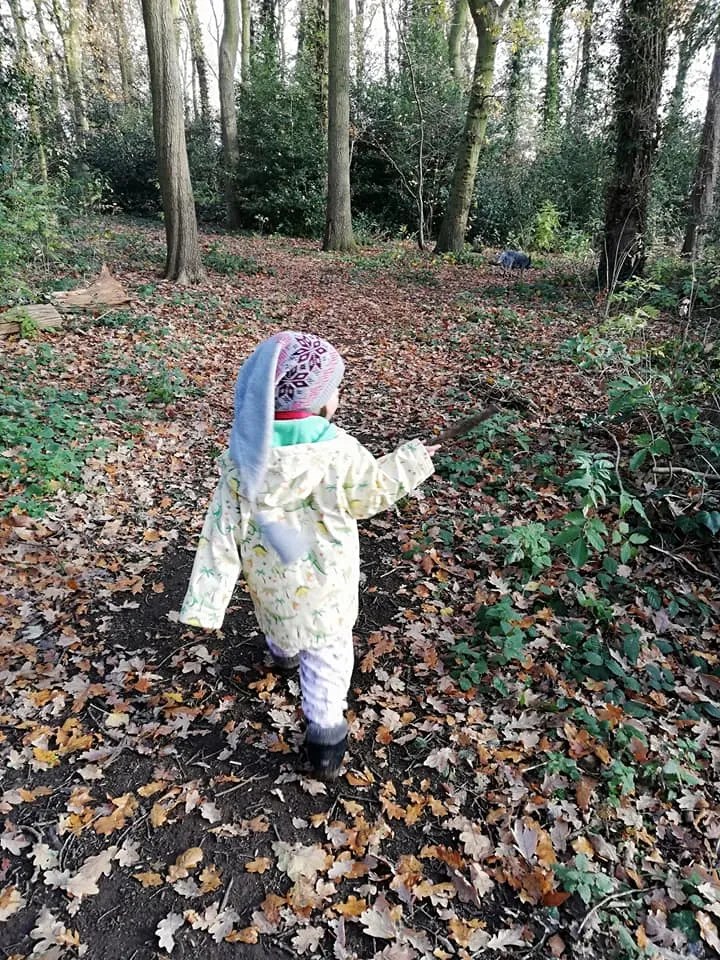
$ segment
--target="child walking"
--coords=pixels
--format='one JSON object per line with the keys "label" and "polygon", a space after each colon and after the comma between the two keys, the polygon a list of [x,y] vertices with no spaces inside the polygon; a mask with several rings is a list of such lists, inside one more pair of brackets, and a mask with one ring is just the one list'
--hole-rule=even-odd
{"label": "child walking", "polygon": [[360,561],[357,521],[385,510],[428,478],[434,471],[432,456],[437,448],[414,439],[380,460],[331,421],[339,402],[338,388],[344,373],[344,362],[332,344],[312,334],[286,331],[261,343],[240,370],[235,389],[235,412],[228,450],[219,459],[220,479],[205,520],[180,618],[181,622],[209,629],[220,629],[237,580],[243,574],[270,652],[279,670],[299,668],[308,759],[318,777],[337,777],[347,748],[346,704],[354,661],[352,631],[358,612]]}

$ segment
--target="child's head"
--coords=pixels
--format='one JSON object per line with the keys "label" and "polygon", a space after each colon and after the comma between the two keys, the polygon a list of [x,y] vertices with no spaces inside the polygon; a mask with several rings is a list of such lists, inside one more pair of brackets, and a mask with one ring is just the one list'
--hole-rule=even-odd
{"label": "child's head", "polygon": [[279,347],[275,373],[275,410],[281,413],[305,413],[320,414],[330,419],[336,411],[339,400],[338,388],[344,373],[344,363],[338,351],[327,341],[312,334],[286,331],[271,338]]}

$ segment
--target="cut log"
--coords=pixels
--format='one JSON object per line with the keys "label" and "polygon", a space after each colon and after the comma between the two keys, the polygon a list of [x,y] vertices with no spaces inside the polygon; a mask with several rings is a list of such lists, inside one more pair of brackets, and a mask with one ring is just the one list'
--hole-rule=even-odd
{"label": "cut log", "polygon": [[61,312],[74,312],[80,310],[92,312],[127,305],[131,299],[120,283],[111,274],[105,263],[97,280],[87,288],[67,291],[56,291],[52,296]]}
{"label": "cut log", "polygon": [[0,337],[4,337],[19,333],[23,322],[29,320],[36,329],[55,329],[63,327],[63,318],[51,304],[35,304],[33,305],[20,305],[0,313]]}

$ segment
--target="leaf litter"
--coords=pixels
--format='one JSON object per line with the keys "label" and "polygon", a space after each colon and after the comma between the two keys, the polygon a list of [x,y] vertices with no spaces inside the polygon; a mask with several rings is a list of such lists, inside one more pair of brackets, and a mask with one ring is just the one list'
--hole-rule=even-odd
{"label": "leaf litter", "polygon": [[[50,490],[43,516],[12,511],[0,520],[4,559],[1,656],[0,931],[14,958],[84,956],[114,960],[144,949],[176,953],[180,943],[222,959],[261,942],[305,956],[391,960],[532,954],[588,958],[600,955],[717,956],[720,911],[718,780],[720,745],[712,711],[720,686],[715,669],[720,608],[711,584],[640,550],[633,573],[713,612],[703,627],[668,603],[655,610],[640,589],[616,600],[612,615],[641,639],[634,667],[657,678],[620,706],[612,697],[613,679],[573,673],[567,614],[568,571],[556,565],[527,581],[502,554],[489,515],[512,529],[562,511],[567,492],[541,476],[531,450],[567,456],[554,440],[556,427],[602,407],[604,389],[558,357],[556,345],[588,321],[581,305],[559,299],[554,311],[513,292],[491,292],[495,278],[484,268],[426,260],[404,249],[403,269],[431,270],[438,283],[411,288],[388,262],[380,291],[375,273],[344,257],[329,260],[293,240],[227,239],[275,271],[232,278],[211,275],[202,287],[179,293],[136,263],[107,255],[125,289],[143,291],[115,323],[87,322],[36,342],[8,342],[8,372],[38,390],[48,377],[57,379],[105,445],[85,458],[74,483]],[[363,588],[350,719],[353,747],[346,777],[329,787],[297,773],[301,737],[297,682],[273,675],[243,592],[237,590],[223,631],[200,637],[176,624],[195,539],[214,480],[210,459],[226,442],[236,366],[258,340],[285,326],[317,326],[347,356],[349,373],[339,420],[379,454],[408,435],[430,435],[504,392],[523,396],[526,405],[478,455],[471,437],[429,486],[362,528]],[[473,636],[482,609],[509,610],[502,630],[523,632],[525,644],[489,665],[482,682],[462,682],[455,647]],[[533,342],[502,334],[502,350],[492,348],[510,303],[519,322],[533,325]],[[612,676],[634,677],[628,645]],[[592,569],[585,579],[586,598],[598,594]]]}

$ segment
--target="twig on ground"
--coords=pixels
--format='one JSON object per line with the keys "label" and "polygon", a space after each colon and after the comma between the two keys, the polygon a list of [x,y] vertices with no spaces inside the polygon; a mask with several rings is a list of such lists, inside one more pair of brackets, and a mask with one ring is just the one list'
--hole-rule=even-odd
{"label": "twig on ground", "polygon": [[629,890],[622,892],[612,894],[606,897],[588,911],[581,924],[578,931],[578,937],[582,934],[586,925],[593,916],[601,909],[609,903],[637,895],[646,895],[651,891],[645,890]]}
{"label": "twig on ground", "polygon": [[677,555],[655,545],[649,545],[650,549],[666,556],[677,562],[682,562],[686,564],[695,571],[701,575],[716,582],[720,582],[720,577],[709,571],[704,570],[682,555]]}
{"label": "twig on ground", "polygon": [[221,908],[220,912],[225,911],[229,897],[234,884],[234,878],[235,877],[231,876],[228,886],[222,901]]}
{"label": "twig on ground", "polygon": [[653,472],[659,474],[666,474],[671,476],[675,474],[681,474],[703,479],[713,479],[720,482],[720,474],[716,471],[698,471],[693,469],[676,466],[665,467],[657,466],[652,467]]}

